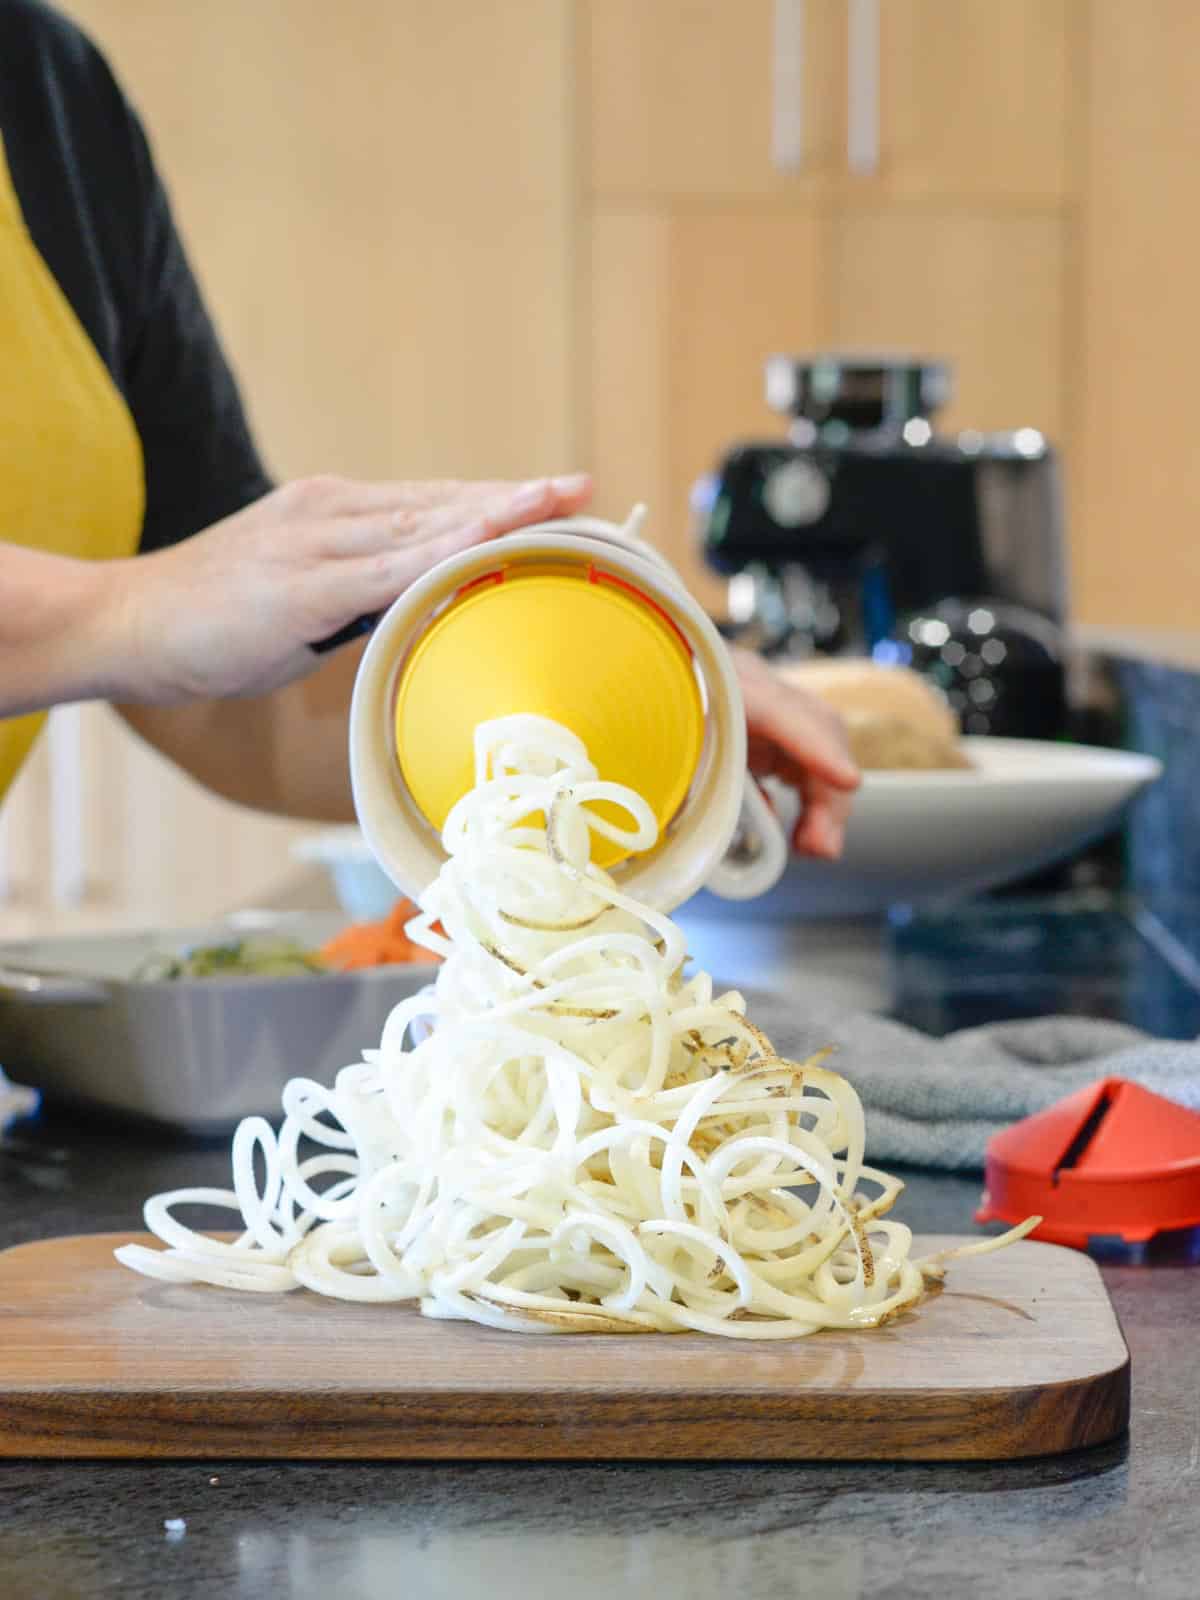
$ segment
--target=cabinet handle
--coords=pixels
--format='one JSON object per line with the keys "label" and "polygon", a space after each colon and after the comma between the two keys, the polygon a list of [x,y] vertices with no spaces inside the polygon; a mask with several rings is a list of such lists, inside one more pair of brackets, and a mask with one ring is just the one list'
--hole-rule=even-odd
{"label": "cabinet handle", "polygon": [[848,0],[848,93],[847,156],[849,168],[853,173],[864,176],[877,174],[880,157],[880,23],[879,0]]}
{"label": "cabinet handle", "polygon": [[60,907],[73,907],[82,904],[86,888],[82,715],[81,706],[71,705],[57,708],[50,718],[47,732],[51,774],[50,798],[51,868],[51,891],[53,903]]}
{"label": "cabinet handle", "polygon": [[803,165],[804,125],[803,104],[805,0],[774,0],[774,22],[772,68],[772,163],[780,173],[798,173]]}

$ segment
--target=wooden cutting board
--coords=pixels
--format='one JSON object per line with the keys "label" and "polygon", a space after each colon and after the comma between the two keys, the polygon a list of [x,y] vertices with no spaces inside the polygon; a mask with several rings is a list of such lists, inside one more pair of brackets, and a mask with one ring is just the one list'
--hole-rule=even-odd
{"label": "wooden cutting board", "polygon": [[[522,1335],[424,1318],[408,1307],[351,1305],[300,1292],[275,1296],[153,1283],[116,1264],[110,1252],[129,1236],[91,1235],[24,1245],[0,1254],[0,1456],[493,1459],[497,1458],[992,1459],[1046,1454],[1102,1443],[1126,1429],[1129,1409],[1129,1356],[1100,1275],[1088,1257],[1059,1247],[1029,1242],[953,1265],[947,1288],[884,1330],[755,1343],[700,1336]],[[923,1250],[954,1242],[927,1238]]]}

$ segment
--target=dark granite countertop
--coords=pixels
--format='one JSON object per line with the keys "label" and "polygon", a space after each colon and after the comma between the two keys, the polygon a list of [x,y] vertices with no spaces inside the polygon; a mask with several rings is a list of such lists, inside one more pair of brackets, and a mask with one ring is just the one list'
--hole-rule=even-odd
{"label": "dark granite countertop", "polygon": [[[468,1597],[522,1600],[559,1591],[575,1600],[618,1594],[734,1600],[801,1595],[821,1600],[970,1594],[973,1600],[1144,1595],[1154,1600],[1192,1600],[1200,1580],[1200,1267],[1104,1267],[1133,1356],[1133,1416],[1130,1437],[1099,1450],[1041,1461],[991,1465],[324,1464],[0,1462],[0,1594],[7,1600],[180,1597]],[[178,1143],[89,1123],[46,1120],[23,1128],[16,1149],[0,1149],[0,1247],[69,1232],[136,1228],[144,1196],[177,1185],[225,1182],[227,1146]],[[970,1231],[978,1177],[911,1173],[901,1213],[919,1232]],[[848,942],[844,953],[847,982],[864,986],[870,953]],[[172,1518],[186,1519],[182,1535],[163,1529]]]}

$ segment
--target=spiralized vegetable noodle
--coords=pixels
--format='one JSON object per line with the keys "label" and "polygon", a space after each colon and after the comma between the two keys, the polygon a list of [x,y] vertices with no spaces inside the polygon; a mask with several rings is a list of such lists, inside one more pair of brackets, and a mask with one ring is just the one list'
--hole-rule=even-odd
{"label": "spiralized vegetable noodle", "polygon": [[[232,1141],[232,1190],[184,1189],[148,1201],[145,1220],[165,1249],[128,1244],[115,1253],[127,1265],[156,1279],[273,1292],[298,1288],[358,1301],[418,1301],[423,1313],[520,1331],[631,1332],[696,1330],[744,1339],[788,1338],[826,1328],[875,1328],[917,1302],[940,1263],[912,1259],[910,1230],[887,1216],[901,1182],[864,1164],[864,1114],[852,1086],[820,1060],[786,1061],[746,1016],[738,993],[716,994],[705,972],[686,978],[683,934],[667,917],[634,900],[590,862],[591,839],[599,833],[637,852],[655,845],[657,821],[637,793],[601,779],[575,735],[545,719],[519,715],[481,725],[476,734],[476,782],[444,824],[445,867],[421,899],[409,936],[443,958],[434,993],[399,1004],[377,1048],[339,1073],[332,1087],[298,1077],[285,1086],[279,1134],[261,1117],[244,1120]],[[235,1243],[207,1236],[182,1223],[175,1208],[197,1202],[237,1212],[243,1230]]]}

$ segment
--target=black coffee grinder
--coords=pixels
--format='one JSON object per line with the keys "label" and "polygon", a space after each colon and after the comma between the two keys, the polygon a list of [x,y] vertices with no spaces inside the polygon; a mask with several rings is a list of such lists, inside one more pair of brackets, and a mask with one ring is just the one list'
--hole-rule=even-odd
{"label": "black coffee grinder", "polygon": [[1061,480],[1057,455],[1039,431],[934,433],[933,418],[950,397],[951,375],[946,363],[913,358],[832,355],[770,358],[766,370],[767,400],[791,419],[788,438],[738,445],[696,492],[706,561],[728,578],[731,633],[769,655],[858,654],[910,665],[944,689],[967,734],[1059,738],[1067,731],[1063,630],[1067,600]]}

